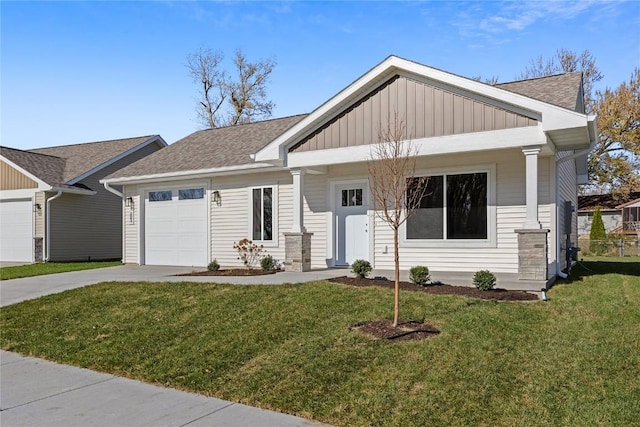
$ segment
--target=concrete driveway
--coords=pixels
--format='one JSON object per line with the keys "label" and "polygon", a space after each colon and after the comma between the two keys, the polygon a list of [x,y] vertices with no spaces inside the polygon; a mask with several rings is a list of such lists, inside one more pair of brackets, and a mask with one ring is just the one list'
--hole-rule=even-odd
{"label": "concrete driveway", "polygon": [[189,267],[152,266],[123,265],[119,266],[38,276],[0,281],[0,306],[4,306],[50,294],[57,293],[67,290],[107,281],[120,281],[181,282],[185,281],[196,282],[207,282],[241,284],[271,284],[294,283],[331,278],[346,274],[344,270],[320,270],[302,273],[282,272],[276,274],[257,276],[229,277],[215,276],[175,276],[179,274],[191,273],[195,268]]}

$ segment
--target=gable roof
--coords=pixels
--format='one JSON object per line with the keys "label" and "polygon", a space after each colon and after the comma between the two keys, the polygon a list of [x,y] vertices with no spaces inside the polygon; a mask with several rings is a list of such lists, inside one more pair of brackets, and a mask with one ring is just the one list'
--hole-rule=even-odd
{"label": "gable roof", "polygon": [[83,177],[100,169],[136,150],[151,143],[155,142],[166,147],[166,142],[158,135],[121,139],[26,150],[22,150],[0,146],[0,155],[29,174],[52,187],[69,188]]}
{"label": "gable roof", "polygon": [[500,83],[494,86],[554,105],[574,111],[583,112],[578,110],[583,106],[582,79],[582,72],[572,72],[563,74],[510,82]]}
{"label": "gable roof", "polygon": [[[403,75],[458,93],[539,121],[539,140],[546,139],[552,142],[558,150],[588,149],[596,139],[595,116],[589,116],[575,111],[575,99],[570,109],[517,93],[517,90],[524,90],[523,86],[529,87],[530,83],[514,85],[509,89],[490,85],[443,71],[421,64],[394,56],[390,56],[323,104],[268,145],[255,154],[256,161],[278,164],[292,164],[287,152],[288,148],[321,127],[364,97],[372,90],[394,76]],[[566,80],[562,79],[536,79],[544,85],[552,87]],[[293,163],[297,166],[308,166],[306,156],[303,162]],[[568,100],[563,95],[559,101],[569,106]],[[546,89],[541,92],[550,95],[551,89]],[[513,145],[517,143],[516,138],[511,138]]]}
{"label": "gable roof", "polygon": [[197,171],[215,171],[215,169],[254,164],[251,155],[269,143],[287,129],[304,118],[305,114],[281,118],[198,131],[172,144],[166,148],[150,155],[115,172],[103,180],[112,181],[119,178],[155,175],[169,175],[182,172]]}
{"label": "gable roof", "polygon": [[640,191],[638,192],[631,192],[628,197],[622,200],[614,198],[612,194],[606,194],[586,195],[578,197],[578,211],[593,211],[598,205],[601,210],[618,210],[627,205],[639,199],[640,199]]}

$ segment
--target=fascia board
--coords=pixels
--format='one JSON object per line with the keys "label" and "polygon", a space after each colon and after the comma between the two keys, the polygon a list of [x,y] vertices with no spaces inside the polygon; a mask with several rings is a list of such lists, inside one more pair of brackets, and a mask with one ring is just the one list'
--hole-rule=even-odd
{"label": "fascia board", "polygon": [[368,87],[380,82],[392,75],[398,73],[408,73],[456,87],[474,94],[489,98],[511,106],[516,111],[526,110],[541,117],[542,129],[548,131],[567,128],[587,126],[588,116],[580,113],[540,101],[493,86],[393,56],[391,56],[319,107],[306,117],[255,154],[256,161],[283,160],[287,154],[286,150],[293,139],[311,131],[314,124],[322,124],[324,116],[330,113],[336,108],[345,103]]}
{"label": "fascia board", "polygon": [[163,148],[168,145],[160,135],[156,135],[141,143],[136,146],[113,157],[107,161],[89,170],[67,182],[66,184],[71,185],[75,184],[122,159],[139,150],[153,143],[156,143]]}
{"label": "fascia board", "polygon": [[63,193],[75,194],[84,195],[93,195],[97,194],[97,192],[93,190],[88,190],[79,188],[57,187],[55,186],[46,191],[60,191]]}
{"label": "fascia board", "polygon": [[41,191],[50,189],[51,185],[42,180],[28,171],[11,161],[5,157],[0,155],[0,159],[29,178],[34,181],[39,185],[37,189]]}
{"label": "fascia board", "polygon": [[179,180],[192,179],[204,177],[232,175],[237,174],[263,172],[276,171],[280,171],[284,168],[268,163],[251,164],[205,169],[184,171],[134,176],[108,179],[102,179],[98,182],[118,185],[140,184],[143,183],[164,181],[171,180]]}
{"label": "fascia board", "polygon": [[[539,127],[527,127],[477,133],[470,133],[418,139],[410,141],[417,149],[417,156],[424,156],[443,155],[503,149],[520,148],[527,146],[546,146],[546,138]],[[288,168],[298,168],[362,162],[368,161],[372,159],[371,145],[357,146],[301,152],[289,153]]]}

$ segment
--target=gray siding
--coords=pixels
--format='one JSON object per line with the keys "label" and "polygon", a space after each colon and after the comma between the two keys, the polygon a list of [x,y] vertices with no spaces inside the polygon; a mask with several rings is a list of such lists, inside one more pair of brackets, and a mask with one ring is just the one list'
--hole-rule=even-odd
{"label": "gray siding", "polygon": [[123,203],[121,198],[109,192],[99,183],[100,179],[158,150],[158,146],[153,143],[141,149],[88,177],[80,182],[98,193],[92,196],[86,195],[64,194],[59,198],[51,202],[50,261],[61,261],[97,259],[122,259],[123,212],[122,207]]}
{"label": "gray siding", "polygon": [[378,141],[378,132],[397,111],[398,118],[405,121],[407,137],[413,139],[532,126],[537,125],[537,121],[521,115],[448,91],[400,76],[397,76],[375,90],[311,135],[290,149],[291,153],[370,144]]}
{"label": "gray siding", "polygon": [[37,183],[25,175],[4,162],[5,161],[0,161],[0,190],[26,189],[39,187]]}
{"label": "gray siding", "polygon": [[[565,201],[570,201],[577,210],[578,197],[577,190],[577,177],[575,164],[575,160],[565,161],[557,165],[558,199],[559,205],[557,209],[558,217],[558,237],[560,240],[560,251],[558,255],[558,261],[562,270],[567,267],[566,258],[566,246]],[[571,214],[571,240],[575,246],[577,244],[578,235],[577,216],[576,211]],[[573,154],[570,152],[565,153],[559,153],[556,157],[557,160],[564,156]]]}

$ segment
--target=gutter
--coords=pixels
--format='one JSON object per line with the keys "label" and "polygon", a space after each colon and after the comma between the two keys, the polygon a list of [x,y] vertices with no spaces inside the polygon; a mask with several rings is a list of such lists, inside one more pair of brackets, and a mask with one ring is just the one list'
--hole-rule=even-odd
{"label": "gutter", "polygon": [[61,196],[63,192],[62,189],[58,189],[56,194],[46,200],[46,207],[45,212],[46,222],[45,245],[46,251],[44,261],[47,262],[50,260],[50,203]]}
{"label": "gutter", "polygon": [[123,198],[123,193],[111,187],[109,183],[107,182],[102,182],[105,189],[108,191],[121,198]]}

